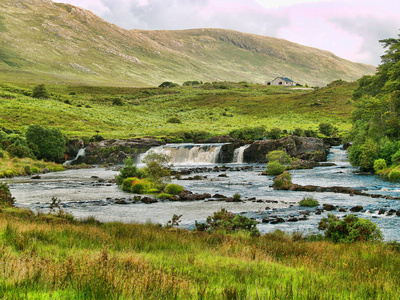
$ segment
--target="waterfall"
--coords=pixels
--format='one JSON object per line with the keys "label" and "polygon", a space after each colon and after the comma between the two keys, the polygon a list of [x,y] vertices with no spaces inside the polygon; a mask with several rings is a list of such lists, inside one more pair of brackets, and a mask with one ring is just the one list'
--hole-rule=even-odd
{"label": "waterfall", "polygon": [[249,144],[242,146],[234,150],[233,161],[231,162],[235,163],[239,163],[242,164],[243,162],[244,157],[244,153],[245,149],[246,149],[251,145]]}
{"label": "waterfall", "polygon": [[208,164],[217,163],[220,155],[221,148],[224,144],[219,143],[217,144],[169,144],[152,148],[148,151],[142,155],[141,155],[139,159],[141,164],[144,157],[151,152],[161,154],[165,154],[171,157],[171,163],[176,164]]}
{"label": "waterfall", "polygon": [[71,165],[74,161],[78,160],[78,158],[82,156],[83,158],[85,155],[86,148],[80,148],[75,158],[71,160],[68,160],[63,163],[63,165]]}

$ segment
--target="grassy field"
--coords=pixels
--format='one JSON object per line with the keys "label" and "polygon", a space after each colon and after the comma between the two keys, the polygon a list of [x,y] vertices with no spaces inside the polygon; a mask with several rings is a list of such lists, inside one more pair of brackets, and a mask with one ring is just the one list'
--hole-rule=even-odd
{"label": "grassy field", "polygon": [[228,235],[220,233],[209,234],[176,229],[168,229],[149,224],[144,225],[115,223],[99,224],[92,219],[84,223],[75,221],[70,218],[50,215],[35,215],[29,211],[2,206],[0,213],[0,297],[4,299],[325,299],[399,299],[400,267],[399,244],[374,244],[370,243],[336,244],[325,241],[307,241],[298,236],[287,236],[280,232],[252,238],[245,234]]}
{"label": "grassy field", "polygon": [[[56,85],[47,87],[52,96],[48,99],[34,99],[29,96],[34,86],[22,85],[0,84],[0,118],[2,126],[23,131],[32,124],[59,128],[62,132],[70,137],[93,136],[97,129],[104,138],[126,138],[148,136],[178,136],[184,132],[193,131],[204,131],[211,135],[227,135],[231,130],[243,127],[263,126],[267,129],[278,127],[289,131],[299,127],[305,129],[317,129],[320,122],[329,122],[338,127],[340,133],[351,127],[348,119],[352,110],[350,99],[356,83],[349,83],[323,88],[313,91],[298,90],[245,83],[235,83],[223,82],[202,85],[197,87],[155,88],[130,88]],[[166,122],[172,117],[176,117],[183,123],[179,124]]]}

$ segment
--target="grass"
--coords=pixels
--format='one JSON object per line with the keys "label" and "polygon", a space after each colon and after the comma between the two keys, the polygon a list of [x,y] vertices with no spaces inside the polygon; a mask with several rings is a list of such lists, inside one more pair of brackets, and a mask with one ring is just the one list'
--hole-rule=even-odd
{"label": "grass", "polygon": [[38,161],[30,158],[12,158],[6,153],[4,157],[0,159],[0,178],[19,176],[23,176],[35,174],[40,173],[44,169],[48,169],[52,172],[59,171],[63,171],[64,169],[62,166],[55,163],[42,161]]}
{"label": "grass", "polygon": [[92,219],[87,222],[79,222],[61,217],[41,214],[36,216],[28,210],[2,207],[0,214],[0,297],[11,299],[249,299],[396,299],[400,297],[397,287],[400,282],[400,260],[398,244],[378,244],[370,243],[336,244],[325,241],[308,241],[298,236],[288,236],[281,232],[267,234],[258,238],[252,238],[245,234],[235,235],[198,233],[173,228],[169,230],[153,224],[129,224],[113,223],[99,224]]}
{"label": "grass", "polygon": [[[350,129],[349,117],[352,110],[350,99],[356,83],[345,83],[339,86],[322,88],[315,91],[294,90],[278,87],[269,87],[262,85],[243,83],[217,83],[203,85],[199,87],[180,87],[167,89],[159,88],[127,88],[53,85],[47,87],[52,95],[50,99],[34,99],[28,96],[33,87],[32,85],[0,84],[0,118],[4,127],[23,131],[31,124],[39,124],[43,126],[57,127],[70,137],[83,137],[93,136],[98,129],[104,138],[125,138],[149,136],[160,137],[173,135],[178,143],[185,132],[205,131],[209,135],[220,135],[227,134],[235,128],[263,126],[267,129],[278,127],[289,131],[299,127],[316,130],[321,122],[331,123],[338,127],[340,133]],[[181,124],[167,122],[172,117],[180,118]],[[116,105],[112,103],[121,103],[124,105]]]}
{"label": "grass", "polygon": [[319,205],[319,202],[312,197],[308,196],[309,197],[305,196],[299,203],[300,206],[310,207],[314,207]]}

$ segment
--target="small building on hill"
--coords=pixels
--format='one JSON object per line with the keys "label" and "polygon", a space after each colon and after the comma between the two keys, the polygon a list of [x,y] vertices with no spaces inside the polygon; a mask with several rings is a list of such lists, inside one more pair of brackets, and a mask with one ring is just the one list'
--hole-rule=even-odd
{"label": "small building on hill", "polygon": [[295,82],[290,79],[286,77],[277,77],[273,80],[265,83],[268,85],[283,86],[294,86],[295,84]]}

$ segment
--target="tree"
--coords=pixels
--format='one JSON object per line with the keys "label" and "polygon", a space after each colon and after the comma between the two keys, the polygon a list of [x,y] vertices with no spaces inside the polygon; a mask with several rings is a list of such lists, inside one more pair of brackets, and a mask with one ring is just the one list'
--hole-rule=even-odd
{"label": "tree", "polygon": [[30,95],[34,98],[39,98],[44,99],[49,98],[49,94],[44,84],[40,84],[40,85],[35,86],[32,92],[32,95]]}
{"label": "tree", "polygon": [[33,151],[35,155],[38,159],[45,159],[50,161],[61,162],[64,160],[64,155],[66,144],[64,137],[59,129],[55,128],[45,128],[38,125],[30,125],[25,135],[27,143]]}
{"label": "tree", "polygon": [[169,155],[151,152],[142,160],[146,165],[145,169],[146,173],[155,183],[165,187],[165,182],[170,181],[171,172],[169,163],[171,159]]}

